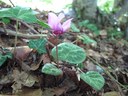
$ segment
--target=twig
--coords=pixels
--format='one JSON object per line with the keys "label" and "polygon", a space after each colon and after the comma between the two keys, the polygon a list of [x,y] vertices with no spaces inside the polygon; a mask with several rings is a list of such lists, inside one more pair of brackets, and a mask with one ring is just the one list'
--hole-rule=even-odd
{"label": "twig", "polygon": [[17,43],[17,36],[19,23],[17,19],[16,21],[16,23],[15,30],[16,28],[15,40],[14,48],[14,52],[15,54]]}
{"label": "twig", "polygon": [[[19,20],[19,22],[20,22],[24,25],[30,29],[36,34],[40,33],[38,32],[32,27],[30,25],[23,21]],[[18,19],[10,18],[11,19],[16,21]]]}
{"label": "twig", "polygon": [[[27,34],[23,34],[18,32],[17,35],[17,37],[19,37],[27,39],[36,39],[44,37],[44,38],[47,37],[47,34],[32,34],[34,35]],[[5,24],[3,22],[4,27],[3,25],[3,28],[0,28],[0,32],[6,33],[8,35],[15,36],[16,34],[16,32],[9,29],[7,29],[5,28]],[[47,40],[48,44],[50,44],[53,48],[55,45],[48,41]]]}
{"label": "twig", "polygon": [[[35,39],[45,37],[47,37],[47,34],[22,34],[22,31],[20,34],[18,31],[17,36],[18,37],[19,37],[27,39]],[[16,32],[9,29],[1,28],[0,27],[0,31],[7,34],[8,35],[15,36],[16,34]]]}
{"label": "twig", "polygon": [[9,0],[13,7],[15,7],[15,6],[11,0]]}
{"label": "twig", "polygon": [[38,32],[32,27],[26,23],[22,21],[20,21],[21,23],[33,31],[34,33],[38,34],[40,32]]}

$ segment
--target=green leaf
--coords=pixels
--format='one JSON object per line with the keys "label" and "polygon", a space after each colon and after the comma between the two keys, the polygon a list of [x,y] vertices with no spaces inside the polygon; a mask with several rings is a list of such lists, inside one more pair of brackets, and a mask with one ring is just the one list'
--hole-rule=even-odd
{"label": "green leaf", "polygon": [[98,72],[92,71],[90,71],[86,73],[81,73],[80,76],[81,79],[92,87],[96,90],[101,90],[101,89],[104,85],[105,81],[103,77],[102,78],[102,74],[101,76]]}
{"label": "green leaf", "polygon": [[20,20],[24,20],[24,21],[29,23],[33,23],[37,22],[37,19],[35,15],[35,11],[34,13],[30,8],[21,7],[18,6],[10,8],[5,8],[1,10],[0,11],[0,18],[5,17],[15,18]]}
{"label": "green leaf", "polygon": [[10,59],[12,59],[12,53],[7,49],[2,49],[7,53],[3,56]]}
{"label": "green leaf", "polygon": [[89,24],[85,26],[97,35],[101,34],[100,33],[96,25],[94,24]]}
{"label": "green leaf", "polygon": [[50,63],[46,63],[42,68],[41,72],[42,70],[42,74],[43,73],[56,76],[61,75],[63,73],[62,70],[59,69],[54,65]]}
{"label": "green leaf", "polygon": [[83,21],[78,23],[79,26],[81,27],[85,27],[93,32],[97,35],[101,34],[100,33],[98,27],[94,24],[90,23],[89,20],[85,20]]}
{"label": "green leaf", "polygon": [[2,65],[6,60],[7,58],[1,54],[0,55],[0,66],[2,66]]}
{"label": "green leaf", "polygon": [[92,43],[96,45],[98,43],[96,41],[92,39],[88,36],[85,34],[83,34],[77,37],[82,40],[84,44],[92,44]]}
{"label": "green leaf", "polygon": [[12,59],[12,53],[10,52],[6,52],[6,50],[4,49],[6,53],[7,54],[3,55],[0,53],[0,66],[4,65],[3,64],[6,60],[8,58]]}
{"label": "green leaf", "polygon": [[10,23],[10,19],[5,17],[6,18],[3,18],[0,20],[6,24]]}
{"label": "green leaf", "polygon": [[73,22],[71,25],[71,30],[72,28],[73,32],[80,32],[80,31]]}
{"label": "green leaf", "polygon": [[[86,56],[84,49],[76,45],[71,43],[65,43],[67,42],[63,43],[62,43],[58,45],[58,59],[64,61],[68,62],[72,64],[77,64],[81,63],[85,60]],[[56,60],[56,48],[55,46],[52,50],[52,55]]]}
{"label": "green leaf", "polygon": [[35,49],[41,54],[42,53],[46,53],[46,47],[45,47],[47,40],[45,39],[40,38],[42,39],[35,39],[37,40],[33,39],[35,40],[30,40],[28,46],[31,48]]}
{"label": "green leaf", "polygon": [[84,27],[89,24],[89,20],[85,20],[83,21],[78,23],[78,24],[80,27]]}
{"label": "green leaf", "polygon": [[46,23],[42,21],[38,20],[37,19],[37,23],[41,25],[42,27],[46,28],[50,28],[50,26]]}

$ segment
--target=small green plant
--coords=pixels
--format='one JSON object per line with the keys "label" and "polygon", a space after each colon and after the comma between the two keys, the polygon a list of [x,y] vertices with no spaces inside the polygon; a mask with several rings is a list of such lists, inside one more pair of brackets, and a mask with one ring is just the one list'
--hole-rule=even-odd
{"label": "small green plant", "polygon": [[83,44],[92,44],[97,45],[97,42],[96,41],[92,39],[88,36],[86,34],[82,34],[78,36],[78,39],[82,40]]}
{"label": "small green plant", "polygon": [[94,24],[90,23],[89,20],[85,20],[83,21],[78,23],[79,26],[81,27],[85,27],[93,32],[94,34],[99,35],[99,31],[98,27]]}
{"label": "small green plant", "polygon": [[77,28],[76,24],[72,23],[71,26],[72,31],[75,32],[79,32],[81,31]]}
{"label": "small green plant", "polygon": [[120,39],[124,36],[124,32],[118,31],[118,30],[113,28],[109,28],[108,31],[108,38],[113,39],[113,40],[116,39]]}

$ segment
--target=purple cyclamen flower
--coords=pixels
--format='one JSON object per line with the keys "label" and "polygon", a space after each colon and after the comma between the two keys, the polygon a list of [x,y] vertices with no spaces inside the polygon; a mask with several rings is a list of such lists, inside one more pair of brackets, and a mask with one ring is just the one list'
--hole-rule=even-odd
{"label": "purple cyclamen flower", "polygon": [[62,34],[67,31],[70,27],[72,18],[70,19],[69,19],[62,24],[61,25],[61,20],[66,16],[62,13],[60,13],[57,17],[56,14],[52,13],[49,13],[48,16],[48,24],[51,28],[53,32],[53,34],[58,35]]}

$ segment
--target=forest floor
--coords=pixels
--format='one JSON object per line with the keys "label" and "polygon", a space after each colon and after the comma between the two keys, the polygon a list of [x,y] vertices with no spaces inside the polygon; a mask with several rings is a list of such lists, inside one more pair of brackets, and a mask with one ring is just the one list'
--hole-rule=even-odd
{"label": "forest floor", "polygon": [[[81,27],[77,26],[80,32],[74,32],[75,30],[71,28],[70,31],[59,37],[59,42],[56,41],[56,38],[50,35],[46,38],[53,44],[64,42],[71,42],[85,49],[87,57],[83,64],[83,69],[85,72],[90,71],[94,71],[98,72],[103,76],[105,80],[105,84],[103,88],[99,91],[97,91],[81,80],[79,81],[72,66],[67,63],[68,62],[59,61],[60,67],[63,71],[63,75],[59,76],[54,76],[45,74],[41,72],[42,66],[47,63],[55,63],[55,62],[49,53],[53,47],[49,44],[47,44],[48,53],[44,54],[39,54],[36,50],[32,50],[32,49],[28,47],[28,42],[32,37],[27,35],[30,34],[34,36],[36,34],[48,34],[50,30],[43,28],[37,24],[28,24],[24,22],[19,22],[20,24],[19,28],[19,32],[26,35],[22,36],[18,35],[17,46],[14,53],[13,51],[15,43],[15,28],[16,22],[13,18],[9,23],[5,25],[1,22],[0,25],[0,53],[7,54],[9,51],[13,53],[13,57],[10,59],[8,58],[0,67],[0,96],[57,96],[128,96],[128,43],[123,37],[121,38],[112,37],[108,34],[106,29],[99,30],[99,35],[95,35],[93,31],[83,26]],[[41,19],[47,22],[47,13],[41,13],[37,16]],[[80,39],[81,35],[86,35],[92,39]],[[78,19],[72,21],[77,25]],[[5,31],[11,32],[8,35]],[[3,58],[0,58],[2,63]],[[36,39],[39,37],[34,37]]]}

